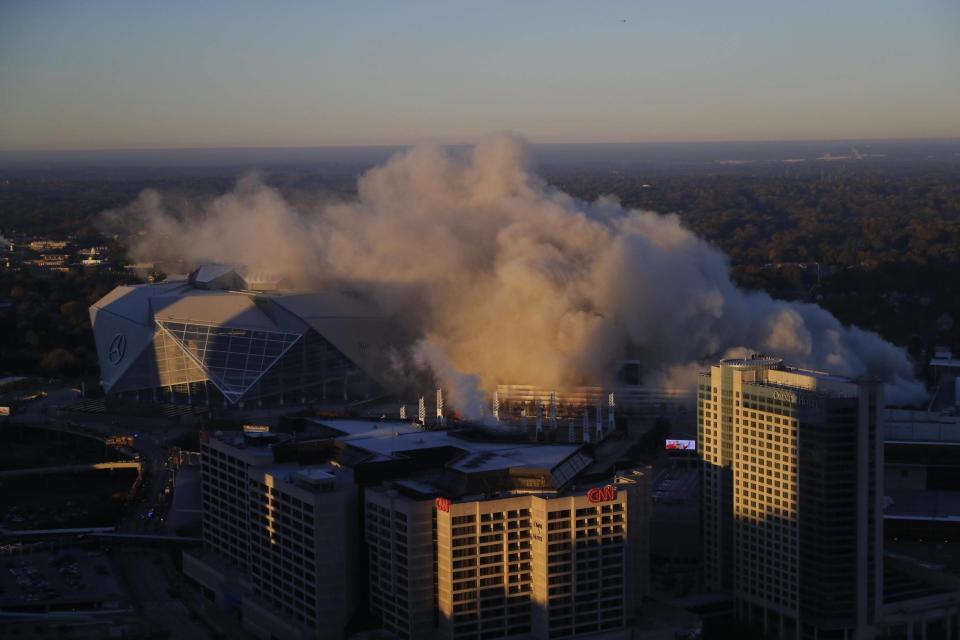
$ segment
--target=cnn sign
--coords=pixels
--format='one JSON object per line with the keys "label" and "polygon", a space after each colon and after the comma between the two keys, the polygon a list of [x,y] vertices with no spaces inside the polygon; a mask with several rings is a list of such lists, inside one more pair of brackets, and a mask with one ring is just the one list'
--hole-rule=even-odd
{"label": "cnn sign", "polygon": [[440,497],[436,497],[434,503],[435,501],[435,508],[439,511],[441,511],[449,513],[451,504],[451,500],[447,498]]}
{"label": "cnn sign", "polygon": [[603,487],[595,487],[588,490],[587,495],[587,499],[592,503],[598,503],[612,501],[616,499],[617,495],[616,487],[612,485],[608,485]]}

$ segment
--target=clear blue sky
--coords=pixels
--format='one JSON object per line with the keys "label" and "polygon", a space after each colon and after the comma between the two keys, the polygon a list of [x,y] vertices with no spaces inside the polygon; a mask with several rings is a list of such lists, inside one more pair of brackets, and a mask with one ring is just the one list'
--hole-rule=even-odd
{"label": "clear blue sky", "polygon": [[91,0],[0,0],[0,149],[273,146],[471,141],[490,131],[513,129],[538,142],[609,142],[919,137],[960,136],[960,2],[956,0],[845,0],[789,2],[742,0],[484,2],[263,2]]}

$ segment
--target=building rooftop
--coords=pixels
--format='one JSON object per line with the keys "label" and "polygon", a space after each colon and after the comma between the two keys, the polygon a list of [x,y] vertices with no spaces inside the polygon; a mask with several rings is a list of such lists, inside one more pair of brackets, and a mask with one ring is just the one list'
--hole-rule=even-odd
{"label": "building rooftop", "polygon": [[354,419],[320,419],[310,418],[309,422],[332,431],[338,440],[348,442],[363,440],[369,438],[391,438],[414,433],[424,434],[429,433],[443,433],[425,431],[415,424],[407,421],[397,421]]}
{"label": "building rooftop", "polygon": [[741,369],[750,369],[763,368],[790,373],[832,382],[855,382],[855,378],[820,371],[790,366],[783,363],[783,359],[777,357],[758,356],[749,358],[733,358],[721,360],[720,365]]}
{"label": "building rooftop", "polygon": [[[758,355],[748,358],[738,358],[721,360],[719,364],[714,366],[734,368],[745,372],[745,384],[803,392],[813,392],[819,395],[848,398],[857,397],[860,392],[860,382],[866,378],[856,378],[819,371],[788,366],[779,358]],[[710,371],[701,371],[701,375],[710,376]]]}
{"label": "building rooftop", "polygon": [[515,467],[551,469],[565,460],[580,449],[580,445],[551,445],[469,440],[459,437],[456,431],[446,430],[423,430],[411,422],[338,419],[331,420],[311,419],[315,423],[345,435],[335,436],[335,440],[387,459],[409,451],[448,447],[464,450],[464,456],[457,460],[449,467],[466,473],[476,473]]}
{"label": "building rooftop", "polygon": [[750,358],[731,358],[722,360],[720,365],[744,369],[748,368],[771,367],[781,366],[783,362],[782,358],[770,357],[752,357]]}
{"label": "building rooftop", "polygon": [[270,476],[279,482],[297,486],[310,490],[321,484],[326,484],[332,481],[336,481],[338,477],[338,468],[329,462],[304,466],[296,462],[285,462],[257,467],[256,473]]}
{"label": "building rooftop", "polygon": [[[545,444],[469,439],[456,430],[423,430],[413,423],[402,421],[310,418],[306,420],[308,427],[297,433],[264,433],[216,432],[212,438],[251,453],[270,453],[272,444],[287,450],[291,444],[303,443],[305,455],[297,462],[263,466],[263,471],[293,481],[297,473],[308,473],[301,479],[319,481],[322,474],[336,474],[331,462],[350,467],[396,461],[415,465],[404,472],[405,478],[419,484],[409,487],[419,493],[435,493],[440,486],[449,495],[459,495],[475,491],[476,483],[501,486],[503,491],[512,487],[510,478],[534,476],[543,480],[537,485],[546,490],[556,490],[566,486],[590,465],[591,459],[578,444]],[[292,456],[285,454],[280,458],[289,462]],[[317,443],[319,447],[310,447],[308,443]],[[490,479],[501,478],[502,482]]]}
{"label": "building rooftop", "polygon": [[297,471],[296,476],[308,482],[314,482],[334,479],[335,477],[331,469],[322,467],[307,467]]}
{"label": "building rooftop", "polygon": [[251,451],[258,451],[256,450],[268,451],[271,446],[282,442],[286,442],[294,439],[294,434],[283,432],[254,432],[232,431],[217,431],[212,434],[212,438],[236,448]]}

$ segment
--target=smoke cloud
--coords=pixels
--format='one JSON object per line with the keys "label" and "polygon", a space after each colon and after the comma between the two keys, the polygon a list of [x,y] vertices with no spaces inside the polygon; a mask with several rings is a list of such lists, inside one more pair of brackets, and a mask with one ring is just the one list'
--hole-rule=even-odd
{"label": "smoke cloud", "polygon": [[551,187],[530,171],[525,142],[513,135],[497,135],[460,154],[434,146],[416,147],[365,173],[358,181],[358,199],[350,202],[291,203],[255,175],[241,179],[232,191],[205,202],[172,202],[149,190],[126,208],[105,213],[104,219],[114,232],[122,224],[131,238],[130,255],[135,261],[182,260],[193,266],[205,262],[243,263],[252,269],[282,274],[293,286],[309,288],[346,287],[364,293],[415,338],[407,350],[410,361],[427,365],[448,390],[452,403],[465,415],[480,413],[484,395],[500,383],[531,384],[552,388],[609,382],[623,358],[642,361],[646,383],[690,387],[697,363],[736,351],[755,350],[785,358],[791,364],[848,375],[871,374],[886,380],[889,401],[908,401],[924,395],[906,353],[873,333],[845,326],[819,306],[774,300],[764,293],[743,291],[733,285],[725,256],[684,227],[677,216],[625,209],[613,197],[585,203]]}

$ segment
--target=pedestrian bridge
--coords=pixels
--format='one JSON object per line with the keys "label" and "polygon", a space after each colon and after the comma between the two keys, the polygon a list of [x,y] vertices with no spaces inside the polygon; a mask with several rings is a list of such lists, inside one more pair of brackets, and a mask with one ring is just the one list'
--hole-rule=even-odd
{"label": "pedestrian bridge", "polygon": [[64,473],[73,473],[87,471],[91,471],[125,469],[136,469],[139,473],[142,464],[138,461],[119,461],[117,462],[107,462],[71,465],[50,466],[8,470],[0,471],[0,478],[28,477],[33,476],[41,476]]}

